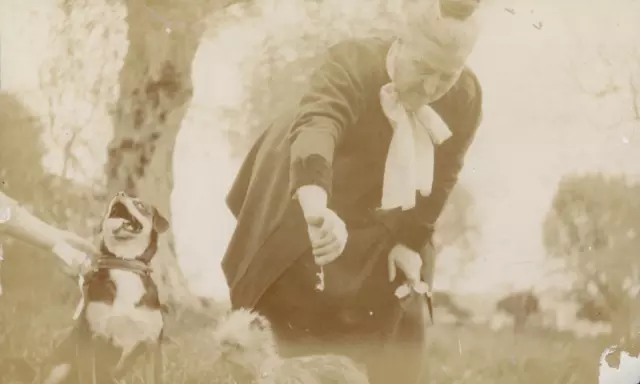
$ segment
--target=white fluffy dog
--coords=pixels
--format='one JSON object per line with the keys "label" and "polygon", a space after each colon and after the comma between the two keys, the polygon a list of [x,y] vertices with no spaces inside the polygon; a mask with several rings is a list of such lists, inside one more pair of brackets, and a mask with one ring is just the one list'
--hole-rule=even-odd
{"label": "white fluffy dog", "polygon": [[368,376],[348,357],[336,355],[314,355],[287,359],[279,357],[273,332],[268,321],[257,313],[245,310],[237,310],[229,313],[221,320],[214,332],[214,337],[218,345],[217,360],[229,366],[235,379],[239,382],[250,382],[262,384],[291,384],[296,383],[315,384],[329,383],[341,384],[369,384]]}

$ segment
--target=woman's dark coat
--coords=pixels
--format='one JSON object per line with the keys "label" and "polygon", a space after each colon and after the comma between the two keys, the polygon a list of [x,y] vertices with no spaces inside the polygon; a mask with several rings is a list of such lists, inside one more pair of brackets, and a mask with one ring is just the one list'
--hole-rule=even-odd
{"label": "woman's dark coat", "polygon": [[[310,78],[309,87],[297,104],[276,118],[257,141],[247,156],[229,193],[227,203],[237,220],[237,226],[222,263],[223,270],[230,288],[231,301],[234,308],[253,308],[264,292],[297,258],[308,254],[310,246],[300,208],[292,196],[298,187],[308,184],[321,185],[330,194],[330,207],[345,220],[349,229],[372,220],[383,223],[387,231],[377,233],[418,251],[430,240],[435,223],[458,177],[466,151],[473,139],[481,118],[481,88],[474,74],[466,68],[455,86],[432,106],[448,125],[454,135],[436,150],[434,184],[430,197],[419,197],[416,208],[406,211],[395,210],[377,214],[381,197],[383,173],[392,129],[379,104],[379,88],[390,81],[385,68],[385,61],[391,42],[374,38],[343,41],[330,48],[323,62]],[[348,258],[349,248],[363,250],[362,246],[348,244],[345,253],[337,260]],[[349,242],[367,242],[367,238],[350,236]]]}

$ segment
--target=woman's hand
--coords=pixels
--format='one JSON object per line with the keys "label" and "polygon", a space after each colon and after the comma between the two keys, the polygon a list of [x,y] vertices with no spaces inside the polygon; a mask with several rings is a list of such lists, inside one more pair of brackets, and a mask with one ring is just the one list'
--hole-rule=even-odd
{"label": "woman's hand", "polygon": [[65,272],[71,275],[84,275],[92,267],[92,255],[98,253],[92,243],[72,232],[60,230],[58,236],[58,241],[51,250],[58,257],[66,264],[64,268]]}
{"label": "woman's hand", "polygon": [[61,241],[54,246],[51,251],[64,262],[63,271],[72,276],[84,275],[91,267],[92,261],[90,256],[67,243],[63,241]]}
{"label": "woman's hand", "polygon": [[345,249],[348,238],[348,233],[345,224],[335,212],[326,207],[319,215],[311,216],[304,216],[307,223],[308,231],[316,264],[321,266],[330,263],[339,257]]}
{"label": "woman's hand", "polygon": [[423,263],[419,253],[414,251],[403,245],[397,244],[390,252],[388,259],[389,281],[392,282],[397,278],[397,268],[401,269],[406,279],[404,283],[397,287],[395,294],[399,299],[403,299],[413,292],[423,295],[427,295],[430,315],[432,317],[431,290],[429,284],[421,280],[421,271]]}
{"label": "woman's hand", "polygon": [[416,252],[401,244],[396,244],[389,253],[388,259],[389,281],[392,282],[397,278],[397,270],[400,269],[407,279],[406,283],[413,287],[421,281],[421,276],[422,260],[418,252]]}
{"label": "woman's hand", "polygon": [[60,233],[60,239],[78,250],[86,253],[93,254],[97,253],[97,250],[93,244],[89,241],[73,232],[61,230]]}
{"label": "woman's hand", "polygon": [[306,185],[297,189],[296,196],[302,209],[307,225],[309,237],[311,242],[316,264],[321,266],[329,263],[333,261],[342,254],[346,245],[348,235],[345,224],[339,216],[327,207],[328,196],[324,189],[315,185]]}

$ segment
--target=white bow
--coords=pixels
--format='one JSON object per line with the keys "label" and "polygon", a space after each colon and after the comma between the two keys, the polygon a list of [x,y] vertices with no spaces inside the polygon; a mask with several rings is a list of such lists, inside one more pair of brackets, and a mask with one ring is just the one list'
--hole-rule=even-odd
{"label": "white bow", "polygon": [[[428,196],[431,192],[433,182],[435,146],[439,145],[452,135],[446,124],[434,110],[428,105],[424,105],[414,112],[408,112],[399,101],[392,82],[381,87],[380,100],[383,111],[394,131],[390,144],[385,166],[381,209],[391,209],[399,207],[405,210],[415,207],[416,190],[423,196]],[[388,57],[387,68],[391,75],[393,71],[393,60]]]}

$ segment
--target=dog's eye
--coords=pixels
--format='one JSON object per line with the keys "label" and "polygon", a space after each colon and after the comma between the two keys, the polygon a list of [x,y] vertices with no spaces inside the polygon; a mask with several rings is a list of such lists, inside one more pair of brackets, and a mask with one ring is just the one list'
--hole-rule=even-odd
{"label": "dog's eye", "polygon": [[147,212],[147,209],[145,205],[141,202],[137,200],[133,202],[134,206],[138,209],[143,212]]}

